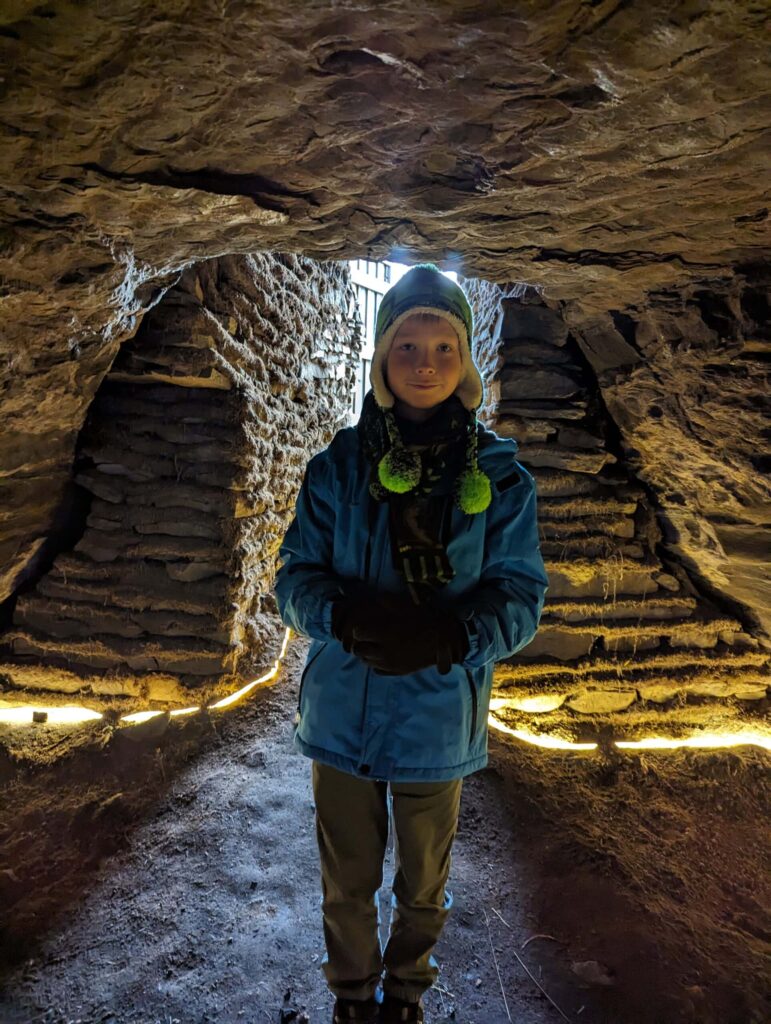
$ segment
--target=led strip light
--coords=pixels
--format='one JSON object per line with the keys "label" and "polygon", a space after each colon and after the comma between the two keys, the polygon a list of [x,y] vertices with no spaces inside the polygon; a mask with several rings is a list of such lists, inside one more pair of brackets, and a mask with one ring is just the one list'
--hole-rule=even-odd
{"label": "led strip light", "polygon": [[[614,746],[621,750],[665,751],[685,748],[698,749],[715,749],[749,745],[771,751],[771,732],[748,730],[734,733],[701,733],[682,738],[654,736],[635,741],[614,741]],[[60,725],[78,724],[104,718],[103,713],[85,707],[73,706],[3,706],[0,701],[0,724],[31,725],[37,721]],[[597,750],[599,744],[570,742],[554,735],[534,733],[523,729],[511,729],[490,712],[488,719],[489,727],[525,743],[552,750],[587,752]],[[262,676],[248,683],[233,693],[206,707],[206,711],[223,710],[240,701],[257,687],[267,683],[277,675],[288,646],[290,631],[286,628],[280,652],[271,669]],[[147,709],[122,716],[118,723],[128,726],[140,724],[158,716],[168,713],[170,717],[180,717],[198,713],[204,710],[200,705],[168,711]],[[532,708],[533,712],[550,710],[548,697],[534,697]],[[505,699],[494,699],[490,706],[498,709],[506,705]]]}

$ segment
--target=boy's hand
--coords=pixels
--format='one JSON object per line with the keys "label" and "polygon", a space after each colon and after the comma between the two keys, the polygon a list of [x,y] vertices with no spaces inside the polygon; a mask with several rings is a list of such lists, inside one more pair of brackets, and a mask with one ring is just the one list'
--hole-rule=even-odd
{"label": "boy's hand", "polygon": [[388,616],[381,620],[361,620],[353,629],[352,652],[363,659],[378,673],[386,675],[405,675],[422,669],[436,666],[442,674],[448,673],[453,663],[461,663],[469,648],[468,638],[462,623],[448,611],[435,612],[422,608],[412,608],[408,616],[397,618]]}
{"label": "boy's hand", "polygon": [[340,641],[346,653],[356,653],[353,649],[355,634],[363,622],[372,624],[380,621],[385,622],[390,613],[373,593],[359,590],[336,600],[333,605],[331,628],[333,636]]}
{"label": "boy's hand", "polygon": [[462,662],[469,649],[468,636],[462,623],[451,611],[430,609],[424,606],[413,606],[406,610],[403,602],[386,594],[378,595],[364,585],[352,585],[345,596],[335,601],[332,610],[332,633],[342,644],[345,651],[361,658],[382,675],[404,675],[426,668],[436,666],[442,674],[449,673],[452,664]]}

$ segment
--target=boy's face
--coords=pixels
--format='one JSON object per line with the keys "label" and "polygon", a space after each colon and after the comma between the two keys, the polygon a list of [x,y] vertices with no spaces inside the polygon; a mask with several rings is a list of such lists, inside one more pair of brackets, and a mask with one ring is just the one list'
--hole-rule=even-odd
{"label": "boy's face", "polygon": [[462,370],[459,338],[449,322],[439,316],[427,318],[418,315],[408,317],[400,326],[392,341],[385,363],[387,385],[396,398],[396,410],[405,417],[417,421],[427,419],[432,409],[453,394],[460,380]]}

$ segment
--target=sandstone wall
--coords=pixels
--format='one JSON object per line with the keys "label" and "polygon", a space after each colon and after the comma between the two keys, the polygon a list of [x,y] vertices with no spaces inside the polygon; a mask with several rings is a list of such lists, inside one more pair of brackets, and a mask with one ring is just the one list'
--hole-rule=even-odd
{"label": "sandstone wall", "polygon": [[653,491],[668,549],[721,601],[732,601],[753,624],[753,631],[771,636],[771,576],[768,552],[771,503],[768,450],[771,379],[768,360],[771,353],[771,272],[759,267],[733,283],[673,292],[652,292],[644,304],[589,319],[580,316],[574,334],[595,374],[607,408],[619,431],[629,464]]}
{"label": "sandstone wall", "polygon": [[[659,428],[634,413],[627,427],[630,445],[641,453],[640,475],[665,491],[669,480],[656,469],[667,446],[681,445],[677,483],[666,501],[684,553],[718,583],[758,591],[756,570],[728,569],[714,541],[735,551],[737,566],[758,542],[746,531],[762,517],[754,463],[735,452],[756,430],[726,411],[699,422],[700,402],[676,396],[713,374],[712,395],[720,390],[713,342],[695,345],[681,296],[724,295],[750,319],[767,318],[768,214],[768,56],[763,5],[746,0],[699,4],[615,0],[496,3],[299,4],[288,18],[284,2],[231,7],[212,0],[83,2],[15,0],[0,9],[0,59],[4,69],[0,99],[0,362],[0,602],[38,570],[61,502],[85,414],[119,346],[182,270],[210,256],[270,250],[334,259],[357,256],[444,260],[464,273],[500,283],[530,282],[550,301],[567,304],[570,326],[587,338],[612,309],[639,327],[640,374],[614,384],[619,405],[648,407],[643,391],[658,396]],[[737,391],[736,365],[748,355],[723,349],[716,358]],[[718,523],[723,489],[736,522]],[[718,506],[707,524],[699,509],[713,499]],[[714,474],[720,484],[707,496],[702,481]]]}
{"label": "sandstone wall", "polygon": [[[624,434],[628,420],[612,418],[594,368],[599,365],[604,380],[611,354],[629,356],[620,335],[613,349],[596,331],[588,338],[572,333],[560,308],[548,306],[534,289],[521,288],[518,296],[500,299],[499,335],[484,333],[489,352],[500,352],[489,390],[497,399],[488,421],[498,434],[519,439],[521,460],[534,474],[538,488],[541,546],[551,584],[537,638],[516,657],[495,667],[495,696],[501,718],[512,726],[595,739],[609,723],[627,735],[682,729],[757,720],[766,703],[769,672],[769,653],[752,633],[752,608],[742,607],[744,623],[732,613],[735,602],[717,598],[682,556],[678,545],[665,543],[671,532],[667,510],[662,510],[655,493],[634,471],[646,463],[638,456],[630,460]],[[472,290],[473,297],[491,303],[490,290]],[[494,321],[489,308],[479,318],[488,324]],[[682,468],[673,466],[668,479],[675,481]]]}
{"label": "sandstone wall", "polygon": [[353,295],[346,264],[319,264],[304,257],[260,255],[209,260],[186,273],[145,318],[135,338],[124,344],[98,392],[77,445],[75,480],[92,498],[83,534],[72,550],[60,554],[37,586],[18,597],[10,631],[2,638],[5,655],[0,670],[14,684],[69,690],[90,686],[95,693],[148,695],[156,699],[182,699],[193,688],[199,699],[245,678],[254,666],[270,662],[282,633],[270,592],[278,547],[289,523],[307,460],[346,422],[359,346],[358,326],[353,319]]}

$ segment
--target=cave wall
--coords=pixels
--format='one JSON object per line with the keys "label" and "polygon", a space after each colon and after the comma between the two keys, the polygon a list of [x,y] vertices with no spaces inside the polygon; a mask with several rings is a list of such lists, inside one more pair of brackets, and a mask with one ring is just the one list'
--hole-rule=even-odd
{"label": "cave wall", "polygon": [[[479,330],[475,342],[475,358],[486,379],[486,395],[480,415],[489,421],[504,411],[517,439],[543,441],[549,435],[516,413],[537,417],[544,396],[560,404],[562,419],[581,416],[586,407],[566,359],[538,346],[545,337],[555,343],[569,331],[607,413],[622,461],[646,489],[665,549],[698,581],[700,588],[741,618],[753,634],[767,641],[771,635],[771,563],[768,558],[771,499],[768,446],[771,405],[771,268],[746,267],[730,286],[694,287],[675,292],[649,293],[644,304],[587,316],[571,303],[547,302],[542,289],[524,284],[502,286],[471,279],[463,281],[472,301]],[[531,330],[536,346],[529,354],[520,348],[517,357],[530,367],[526,376],[505,363],[511,339],[524,328],[514,321],[540,316]],[[609,456],[585,451],[581,460],[586,467]],[[527,310],[517,303],[525,296]]]}
{"label": "cave wall", "polygon": [[360,343],[347,264],[320,264],[302,256],[263,254],[209,260],[187,271],[145,318],[135,337],[123,345],[96,395],[76,447],[75,480],[91,498],[84,531],[72,550],[60,553],[41,580],[17,598],[11,627],[1,639],[0,672],[14,685],[72,691],[88,687],[95,693],[169,700],[205,699],[241,681],[276,657],[282,633],[271,593],[277,550],[289,523],[307,461],[346,423]]}
{"label": "cave wall", "polygon": [[[19,596],[0,671],[14,685],[168,700],[204,700],[239,682],[275,655],[282,629],[269,594],[276,552],[291,515],[307,459],[345,425],[360,344],[347,266],[288,255],[258,254],[209,260],[186,272],[147,315],[135,337],[122,346],[93,403],[77,445],[75,480],[92,499],[83,535],[36,585]],[[475,317],[474,355],[485,380],[485,401],[479,416],[499,434],[518,439],[520,459],[537,478],[541,545],[551,585],[536,640],[494,671],[496,712],[509,726],[595,740],[606,726],[629,737],[665,725],[668,732],[756,718],[766,705],[769,653],[758,640],[750,608],[722,598],[672,540],[673,528],[655,487],[644,478],[645,460],[630,446],[625,403],[612,394],[645,365],[625,320],[611,314],[573,329],[563,303],[548,303],[537,287],[464,279]]]}
{"label": "cave wall", "polygon": [[[751,460],[734,458],[750,419],[719,416],[692,429],[694,404],[659,392],[699,384],[715,352],[713,343],[687,348],[693,325],[679,307],[684,295],[728,295],[729,307],[768,259],[768,49],[762,36],[766,12],[753,2],[627,4],[622,0],[492,3],[301,4],[288,19],[283,3],[235,7],[210,0],[84,2],[15,0],[0,9],[0,142],[0,387],[3,415],[0,449],[0,601],[37,571],[66,485],[82,420],[119,346],[182,270],[208,257],[271,250],[338,259],[353,256],[440,259],[471,277],[534,284],[549,301],[565,303],[571,327],[587,338],[612,309],[635,323],[642,362],[627,382],[614,383],[617,405],[648,408],[641,390],[659,396],[657,425],[632,414],[625,428],[647,481],[667,489],[656,467],[666,446],[683,445],[670,509],[681,508],[679,544],[723,586],[740,587],[739,573],[727,571],[720,546],[745,550],[754,543],[743,531],[698,512],[712,499],[702,481],[713,474],[747,521],[757,521],[760,497]],[[669,373],[674,349],[684,378]]]}
{"label": "cave wall", "polygon": [[745,274],[729,286],[693,287],[677,292],[650,292],[644,305],[627,308],[622,314],[614,310],[576,325],[576,337],[596,375],[606,406],[620,432],[626,459],[655,495],[668,549],[722,601],[731,601],[757,634],[771,637],[771,574],[768,554],[771,519],[771,487],[768,452],[771,379],[768,360],[771,355],[770,268],[745,268]]}
{"label": "cave wall", "polygon": [[742,615],[712,587],[705,587],[701,568],[691,566],[677,545],[667,542],[673,530],[654,490],[639,474],[645,460],[633,458],[624,432],[628,423],[606,399],[609,370],[640,364],[641,358],[610,324],[582,335],[572,332],[560,304],[548,305],[536,289],[523,286],[508,291],[479,282],[468,288],[481,329],[477,359],[486,369],[485,421],[499,434],[519,440],[519,458],[535,476],[538,495],[540,541],[550,583],[541,624],[535,639],[517,655],[494,668],[494,706],[499,719],[512,727],[596,742],[607,728],[627,738],[659,732],[669,734],[760,720],[766,711],[770,662],[768,650],[753,633],[756,621],[749,606],[740,606]]}
{"label": "cave wall", "polygon": [[[470,3],[300,5],[288,19],[284,5],[270,2],[240,8],[210,0],[84,2],[15,0],[0,9],[0,216],[0,603],[40,574],[67,509],[75,447],[86,413],[122,345],[183,272],[207,259],[277,250],[323,260],[351,257],[433,259],[479,281],[479,357],[490,382],[486,416],[511,382],[497,377],[500,298],[523,298],[522,281],[563,319],[589,367],[615,432],[614,451],[646,491],[664,545],[710,598],[760,636],[769,626],[769,590],[764,538],[770,494],[761,474],[769,341],[768,66],[764,9],[751,1],[628,4],[622,0]],[[531,423],[525,447],[562,444]],[[539,374],[542,385],[572,376],[558,366]],[[584,467],[605,457],[587,448],[579,460]],[[575,393],[563,397],[580,412]]]}

